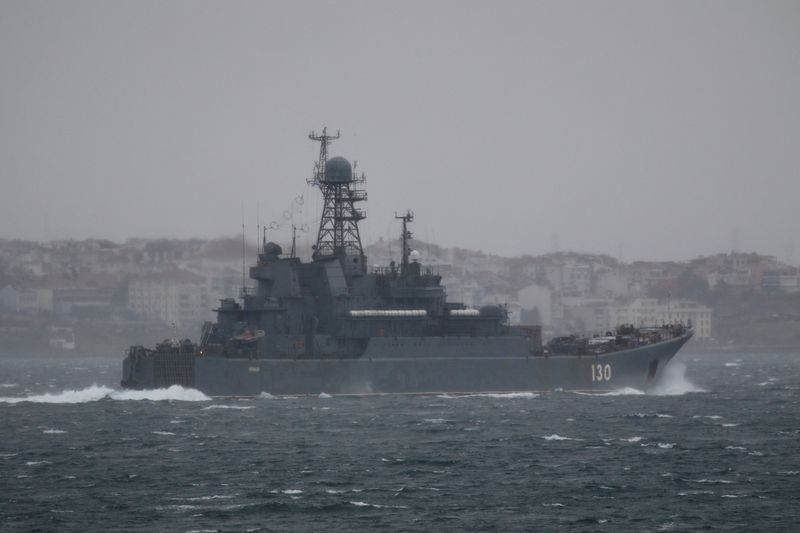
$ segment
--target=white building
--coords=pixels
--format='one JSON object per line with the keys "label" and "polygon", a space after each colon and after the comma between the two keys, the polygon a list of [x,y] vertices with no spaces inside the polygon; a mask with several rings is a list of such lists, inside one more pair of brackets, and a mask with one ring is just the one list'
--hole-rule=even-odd
{"label": "white building", "polygon": [[596,296],[615,298],[625,298],[629,296],[631,292],[631,284],[627,275],[622,271],[618,269],[610,270],[611,269],[596,273],[596,278],[594,292]]}
{"label": "white building", "polygon": [[778,291],[788,293],[795,293],[800,291],[800,274],[796,271],[792,272],[784,271],[769,271],[764,273],[762,281],[762,289],[769,291]]}
{"label": "white building", "polygon": [[206,282],[202,276],[183,270],[161,271],[137,277],[129,281],[128,292],[129,306],[142,316],[181,328],[192,327],[201,322],[212,319],[212,315],[206,294]]}

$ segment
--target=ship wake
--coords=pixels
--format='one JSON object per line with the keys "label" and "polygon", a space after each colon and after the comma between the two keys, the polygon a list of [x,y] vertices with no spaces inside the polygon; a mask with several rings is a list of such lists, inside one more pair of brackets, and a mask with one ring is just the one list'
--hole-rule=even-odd
{"label": "ship wake", "polygon": [[176,385],[161,389],[141,390],[117,390],[104,386],[93,385],[79,390],[65,390],[58,393],[49,393],[19,397],[0,397],[0,403],[14,404],[23,402],[55,404],[75,404],[95,402],[100,400],[137,401],[141,400],[160,401],[210,401],[209,397],[197,390]]}

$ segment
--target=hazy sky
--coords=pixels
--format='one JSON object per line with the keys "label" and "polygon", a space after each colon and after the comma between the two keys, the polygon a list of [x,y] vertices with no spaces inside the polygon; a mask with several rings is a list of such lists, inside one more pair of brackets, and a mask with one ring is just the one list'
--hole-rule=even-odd
{"label": "hazy sky", "polygon": [[[731,249],[736,232],[740,250],[800,257],[800,1],[599,2],[312,2],[0,1],[0,237],[33,239],[221,236],[240,232],[242,201],[249,233],[255,238],[257,204],[262,223],[277,219],[304,192],[307,199],[295,220],[316,225],[320,195],[306,186],[318,148],[305,136],[323,125],[343,133],[330,152],[357,160],[368,179],[367,219],[361,225],[365,242],[398,233],[393,212],[413,208],[417,237],[507,255],[550,252],[555,247],[647,259],[682,259]],[[282,228],[272,238],[286,240],[290,232]]]}

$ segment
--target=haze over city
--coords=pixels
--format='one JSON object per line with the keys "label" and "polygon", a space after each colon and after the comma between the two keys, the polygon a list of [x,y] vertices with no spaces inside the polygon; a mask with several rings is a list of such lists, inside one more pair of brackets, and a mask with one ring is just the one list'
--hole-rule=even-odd
{"label": "haze over city", "polygon": [[[214,237],[240,232],[242,203],[251,240],[257,225],[279,220],[298,195],[305,195],[302,212],[292,213],[312,230],[301,237],[312,241],[321,197],[307,186],[318,146],[305,138],[312,129],[342,130],[330,153],[355,159],[368,178],[367,220],[362,225],[364,242],[398,235],[394,211],[415,210],[417,238],[504,255],[539,254],[556,248],[605,253],[631,259],[682,259],[738,249],[774,255],[795,265],[800,257],[797,202],[800,197],[800,105],[800,6],[795,2],[606,2],[602,3],[374,2],[206,2],[136,3],[0,2],[0,238],[43,240],[71,238]],[[285,242],[290,237],[284,223],[274,238]]]}

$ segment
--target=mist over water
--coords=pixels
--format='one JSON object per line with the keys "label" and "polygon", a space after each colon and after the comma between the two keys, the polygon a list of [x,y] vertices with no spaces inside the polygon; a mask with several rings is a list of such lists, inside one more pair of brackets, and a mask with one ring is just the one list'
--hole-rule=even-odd
{"label": "mist over water", "polygon": [[800,491],[800,458],[796,453],[800,432],[800,364],[796,354],[697,354],[683,352],[653,390],[624,389],[592,397],[571,392],[406,396],[274,396],[266,394],[250,400],[214,399],[181,387],[152,391],[121,391],[117,385],[121,361],[109,359],[0,359],[0,481],[6,489],[0,497],[0,517],[6,530],[104,531],[110,529],[255,531],[284,530],[299,531],[380,529],[426,531],[491,529],[508,530],[750,530],[755,515],[762,530],[787,530],[798,522],[794,498]]}

